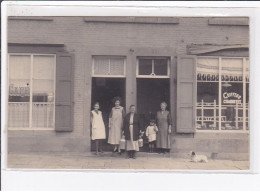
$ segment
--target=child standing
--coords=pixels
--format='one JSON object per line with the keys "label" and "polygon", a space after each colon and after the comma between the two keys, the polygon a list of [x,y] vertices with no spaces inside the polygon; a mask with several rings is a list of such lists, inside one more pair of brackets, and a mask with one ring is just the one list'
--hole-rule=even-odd
{"label": "child standing", "polygon": [[155,148],[156,140],[156,134],[158,131],[158,129],[155,123],[155,120],[151,119],[150,121],[150,125],[146,128],[146,136],[148,137],[149,147],[150,152],[153,152],[154,146]]}
{"label": "child standing", "polygon": [[101,148],[101,140],[106,138],[105,127],[103,120],[102,113],[99,109],[100,107],[99,103],[97,101],[94,105],[94,110],[91,111],[91,139],[95,141],[96,149],[96,153],[98,156],[98,151],[103,152]]}

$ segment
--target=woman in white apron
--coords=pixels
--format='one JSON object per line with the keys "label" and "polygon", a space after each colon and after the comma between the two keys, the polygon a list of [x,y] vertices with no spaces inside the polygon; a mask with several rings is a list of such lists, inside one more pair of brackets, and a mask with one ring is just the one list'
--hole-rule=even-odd
{"label": "woman in white apron", "polygon": [[119,97],[115,97],[117,98],[114,98],[114,102],[115,106],[112,109],[109,118],[109,132],[108,143],[114,146],[113,153],[117,151],[117,152],[121,153],[119,146],[120,140],[122,136],[123,120],[125,116],[125,111],[123,107],[121,106],[120,105],[121,101]]}
{"label": "woman in white apron", "polygon": [[103,120],[102,113],[99,109],[100,107],[99,103],[97,101],[94,105],[94,110],[91,111],[91,139],[95,141],[96,149],[96,153],[98,156],[98,151],[103,152],[102,149],[101,140],[106,138],[105,127]]}

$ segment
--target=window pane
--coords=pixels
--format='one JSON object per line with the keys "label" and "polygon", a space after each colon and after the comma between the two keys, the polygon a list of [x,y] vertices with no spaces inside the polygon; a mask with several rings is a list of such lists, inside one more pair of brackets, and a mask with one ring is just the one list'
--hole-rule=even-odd
{"label": "window pane", "polygon": [[33,95],[32,102],[33,100],[32,107],[32,127],[41,128],[52,128],[53,126],[53,120],[54,98],[54,84],[55,64],[55,60],[54,56],[48,55],[36,55],[33,59]]}
{"label": "window pane", "polygon": [[249,130],[249,123],[250,117],[249,119],[250,115],[249,117],[249,110],[250,112],[249,107],[250,109],[249,104],[249,83],[246,83],[246,129]]}
{"label": "window pane", "polygon": [[224,81],[229,81],[242,82],[243,80],[243,59],[241,58],[223,58],[221,62],[222,68],[222,75],[221,80]]}
{"label": "window pane", "polygon": [[51,99],[51,103],[53,101],[54,91],[54,78],[55,60],[54,56],[46,55],[35,55],[33,59],[33,102],[49,102]]}
{"label": "window pane", "polygon": [[110,75],[124,75],[124,58],[111,58],[110,61]]}
{"label": "window pane", "polygon": [[249,82],[250,71],[250,67],[249,60],[248,58],[244,61],[246,62],[245,66],[246,64],[246,73],[245,71],[246,75],[246,82]]}
{"label": "window pane", "polygon": [[8,126],[11,127],[29,127],[29,115],[30,87],[30,73],[31,59],[29,55],[10,55],[9,58],[9,92],[8,115]]}
{"label": "window pane", "polygon": [[201,129],[214,130],[218,129],[219,122],[218,111],[219,111],[218,104],[218,88],[219,84],[215,82],[198,82],[197,85],[197,129]]}
{"label": "window pane", "polygon": [[8,106],[8,127],[13,127],[28,128],[29,126],[29,102],[27,103],[21,102],[19,103],[9,103]]}
{"label": "window pane", "polygon": [[33,78],[36,79],[42,79],[53,80],[54,78],[54,74],[55,60],[54,56],[48,55],[35,55],[33,58]]}
{"label": "window pane", "polygon": [[168,59],[154,59],[154,71],[155,75],[162,75],[167,76],[168,74]]}
{"label": "window pane", "polygon": [[152,72],[152,59],[139,59],[139,75],[150,75]]}
{"label": "window pane", "polygon": [[22,79],[23,80],[30,80],[30,68],[31,60],[29,55],[10,55],[9,60],[9,79],[13,79],[18,80]]}
{"label": "window pane", "polygon": [[108,75],[109,73],[109,59],[105,57],[94,57],[94,75]]}
{"label": "window pane", "polygon": [[198,58],[197,61],[197,80],[200,81],[218,81],[219,79],[219,59],[217,58]]}
{"label": "window pane", "polygon": [[246,83],[247,81],[246,86],[246,129],[249,130],[249,122],[250,118],[248,117],[250,117],[249,112],[250,111],[249,108],[250,108],[249,105],[249,89],[250,85],[249,87],[250,73],[250,65],[248,57],[245,61],[246,61]]}
{"label": "window pane", "polygon": [[123,76],[125,72],[125,63],[124,65],[125,58],[118,56],[119,57],[115,56],[95,56],[94,59],[94,75],[105,75],[103,76],[110,75],[119,75]]}
{"label": "window pane", "polygon": [[52,128],[54,127],[53,123],[54,105],[53,103],[41,103],[33,102],[32,113],[32,127],[41,128]]}
{"label": "window pane", "polygon": [[224,130],[230,130],[243,129],[243,83],[225,82],[225,86],[223,83],[222,88],[222,118],[221,116],[222,124],[221,129]]}

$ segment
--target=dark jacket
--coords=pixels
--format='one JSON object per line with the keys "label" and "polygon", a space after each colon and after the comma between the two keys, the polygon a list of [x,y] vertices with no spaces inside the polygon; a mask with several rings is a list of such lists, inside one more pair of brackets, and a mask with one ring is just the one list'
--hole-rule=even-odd
{"label": "dark jacket", "polygon": [[[140,120],[139,115],[135,114],[134,113],[133,124],[133,140],[135,141],[139,139],[140,122]],[[125,138],[126,140],[130,140],[130,129],[129,131],[130,123],[130,113],[128,113],[125,117],[124,121],[124,125],[123,127]]]}

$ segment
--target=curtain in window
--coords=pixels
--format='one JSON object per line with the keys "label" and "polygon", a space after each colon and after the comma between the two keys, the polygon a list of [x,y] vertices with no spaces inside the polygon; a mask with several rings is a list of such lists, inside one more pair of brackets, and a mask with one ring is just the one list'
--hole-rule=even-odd
{"label": "curtain in window", "polygon": [[108,75],[109,73],[109,60],[108,58],[100,57],[95,57],[94,60],[94,75]]}
{"label": "curtain in window", "polygon": [[29,110],[30,104],[29,106],[30,94],[30,81],[31,61],[31,57],[28,55],[11,55],[9,58],[9,92],[8,115],[8,126],[11,127],[19,127],[24,128],[29,127]]}
{"label": "curtain in window", "polygon": [[122,58],[111,58],[110,61],[110,75],[124,75],[124,59]]}
{"label": "curtain in window", "polygon": [[124,58],[120,57],[116,57],[110,56],[112,57],[102,56],[95,56],[94,59],[94,75],[99,75],[103,76],[110,75],[124,75],[124,67],[125,69],[124,62]]}
{"label": "curtain in window", "polygon": [[46,55],[34,55],[33,60],[33,91],[32,114],[32,127],[43,128],[50,128],[54,127],[53,124],[53,116],[54,98],[54,78],[55,60],[54,56]]}

